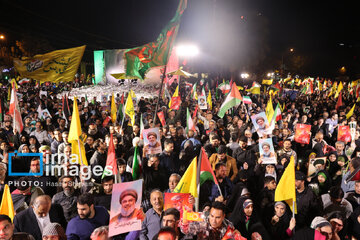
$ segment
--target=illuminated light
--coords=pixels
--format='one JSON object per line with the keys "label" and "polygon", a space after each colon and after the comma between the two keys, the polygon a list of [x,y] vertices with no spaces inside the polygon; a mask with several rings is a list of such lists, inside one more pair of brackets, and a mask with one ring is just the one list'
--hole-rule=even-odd
{"label": "illuminated light", "polygon": [[1,34],[0,37],[1,40],[4,40],[5,38],[5,36]]}
{"label": "illuminated light", "polygon": [[180,45],[176,47],[176,52],[178,56],[191,56],[189,57],[195,56],[199,54],[199,48],[197,46],[193,45]]}
{"label": "illuminated light", "polygon": [[241,73],[240,77],[241,75],[241,79],[242,78],[246,79],[247,78],[250,76],[248,73]]}

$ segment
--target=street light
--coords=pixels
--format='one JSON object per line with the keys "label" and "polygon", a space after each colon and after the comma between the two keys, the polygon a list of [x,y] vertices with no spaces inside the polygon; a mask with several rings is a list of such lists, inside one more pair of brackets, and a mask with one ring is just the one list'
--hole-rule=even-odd
{"label": "street light", "polygon": [[178,56],[189,57],[193,57],[199,54],[199,48],[197,46],[193,45],[180,45],[176,47],[176,52]]}
{"label": "street light", "polygon": [[[281,60],[281,69],[280,67],[281,72],[281,76],[283,76],[285,69],[284,57],[284,53],[282,53]],[[289,51],[291,53],[295,52],[294,51],[294,48],[290,48]],[[288,54],[288,52],[285,52],[285,54]]]}
{"label": "street light", "polygon": [[1,40],[5,40],[5,35],[1,34],[0,33],[0,38]]}
{"label": "street light", "polygon": [[273,72],[269,72],[268,74],[267,72],[267,77],[269,77],[269,78],[274,76],[274,73]]}
{"label": "street light", "polygon": [[242,73],[240,74],[241,78],[245,79],[249,78],[250,75],[247,73]]}

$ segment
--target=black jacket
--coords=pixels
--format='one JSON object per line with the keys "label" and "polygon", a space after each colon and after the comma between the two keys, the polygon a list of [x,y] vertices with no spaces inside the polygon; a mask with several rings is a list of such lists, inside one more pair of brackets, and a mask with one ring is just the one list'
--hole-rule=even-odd
{"label": "black jacket", "polygon": [[304,191],[300,193],[296,192],[297,211],[296,218],[296,229],[300,229],[305,226],[310,226],[312,219],[317,216],[322,216],[323,207],[322,204],[310,188],[306,187]]}
{"label": "black jacket", "polygon": [[[14,223],[15,227],[14,232],[25,232],[30,234],[36,239],[42,239],[42,235],[40,229],[38,225],[37,219],[33,210],[31,207],[15,215],[14,219]],[[56,204],[52,204],[49,213],[50,220],[53,224],[54,222],[59,223],[65,230],[67,224],[65,218],[64,219],[64,214],[61,206]]]}

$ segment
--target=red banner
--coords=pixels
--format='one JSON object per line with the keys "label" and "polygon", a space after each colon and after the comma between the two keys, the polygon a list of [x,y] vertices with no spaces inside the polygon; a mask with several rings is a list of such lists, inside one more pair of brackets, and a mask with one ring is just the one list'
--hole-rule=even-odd
{"label": "red banner", "polygon": [[157,114],[158,117],[163,127],[167,124],[166,123],[163,111],[159,111]]}
{"label": "red banner", "polygon": [[296,124],[295,138],[294,140],[299,143],[304,144],[309,144],[310,140],[311,132],[311,125],[303,124]]}
{"label": "red banner", "polygon": [[342,141],[346,143],[351,142],[351,135],[349,126],[339,126],[338,129],[338,134],[337,139],[338,141]]}

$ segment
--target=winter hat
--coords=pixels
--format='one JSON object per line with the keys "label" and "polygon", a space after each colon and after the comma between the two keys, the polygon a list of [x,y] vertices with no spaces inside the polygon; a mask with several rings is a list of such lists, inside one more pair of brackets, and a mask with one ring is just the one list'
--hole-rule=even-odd
{"label": "winter hat", "polygon": [[43,230],[43,237],[46,236],[59,236],[59,239],[61,240],[65,240],[67,239],[63,228],[62,228],[60,224],[56,223],[49,223],[48,226],[47,224]]}
{"label": "winter hat", "polygon": [[314,218],[311,224],[311,228],[313,229],[320,228],[326,226],[330,226],[331,228],[331,224],[324,218],[319,216]]}

